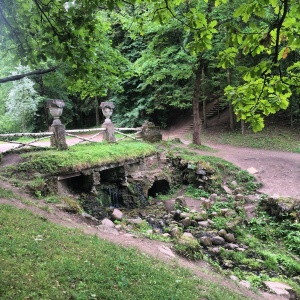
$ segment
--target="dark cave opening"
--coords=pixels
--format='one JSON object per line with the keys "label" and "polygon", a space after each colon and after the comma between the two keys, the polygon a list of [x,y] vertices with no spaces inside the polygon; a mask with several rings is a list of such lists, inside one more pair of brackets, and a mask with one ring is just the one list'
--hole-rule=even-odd
{"label": "dark cave opening", "polygon": [[169,193],[170,189],[170,185],[168,181],[164,179],[160,180],[156,180],[153,184],[152,186],[148,191],[148,196],[151,197],[155,197],[159,194],[165,195]]}
{"label": "dark cave opening", "polygon": [[72,174],[67,178],[62,179],[59,181],[62,189],[66,192],[70,191],[71,192],[76,193],[80,193],[84,192],[86,193],[90,192],[91,189],[93,185],[93,182],[91,176],[87,175],[82,175],[72,176]]}

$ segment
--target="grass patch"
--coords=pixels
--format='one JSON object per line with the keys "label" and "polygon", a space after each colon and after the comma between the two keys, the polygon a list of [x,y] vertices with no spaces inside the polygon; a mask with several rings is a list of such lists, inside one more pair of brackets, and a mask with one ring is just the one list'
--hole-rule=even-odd
{"label": "grass patch", "polygon": [[242,147],[257,148],[271,150],[287,151],[290,152],[300,153],[300,145],[299,130],[293,130],[289,128],[272,127],[266,127],[263,131],[255,133],[250,131],[243,135],[241,134],[240,129],[232,132],[220,132],[216,135],[204,135],[204,141],[209,141],[214,143],[223,144],[227,144]]}
{"label": "grass patch", "polygon": [[208,146],[204,145],[198,145],[191,143],[188,146],[189,148],[203,151],[212,152],[216,152],[218,151]]}
{"label": "grass patch", "polygon": [[119,162],[125,159],[131,159],[152,154],[156,152],[156,148],[152,145],[140,142],[128,142],[124,142],[116,144],[106,144],[108,143],[94,144],[76,145],[65,151],[51,150],[45,150],[37,152],[30,152],[22,155],[25,161],[14,167],[6,168],[5,169],[8,174],[15,173],[27,173],[31,174],[38,173],[48,174],[62,172],[71,172],[81,170],[81,169],[94,167],[106,163],[114,163]]}
{"label": "grass patch", "polygon": [[211,194],[202,189],[196,188],[194,186],[190,185],[189,184],[184,194],[185,196],[190,197],[197,199],[198,199],[202,198],[200,197],[209,198],[210,195]]}
{"label": "grass patch", "polygon": [[0,197],[5,198],[11,199],[16,198],[15,194],[10,190],[4,189],[0,187]]}
{"label": "grass patch", "polygon": [[174,268],[143,255],[132,249],[125,249],[101,240],[95,236],[86,236],[78,231],[61,227],[53,224],[42,218],[25,211],[6,205],[1,205],[0,216],[0,258],[1,262],[0,285],[1,299],[112,299],[116,300],[120,299],[156,299],[191,300],[205,297],[214,300],[228,299],[237,300],[242,298],[236,292],[227,290],[209,282],[193,277],[191,273],[178,267]]}

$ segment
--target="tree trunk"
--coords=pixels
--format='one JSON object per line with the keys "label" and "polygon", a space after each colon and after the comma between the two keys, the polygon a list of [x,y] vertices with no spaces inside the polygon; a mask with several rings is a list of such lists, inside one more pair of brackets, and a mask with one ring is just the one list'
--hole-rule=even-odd
{"label": "tree trunk", "polygon": [[245,121],[243,120],[241,120],[241,132],[243,136],[245,133]]}
{"label": "tree trunk", "polygon": [[[229,112],[230,124],[230,128],[232,131],[236,128],[233,127],[235,127],[234,122],[234,115],[233,106],[230,102],[229,104]],[[227,69],[227,82],[230,86],[232,82],[231,76],[231,73],[229,69]]]}
{"label": "tree trunk", "polygon": [[194,85],[193,104],[193,143],[197,145],[201,145],[201,122],[199,108],[200,87],[201,79],[202,74],[203,62],[201,57],[199,57],[199,64],[195,74],[196,76]]}
{"label": "tree trunk", "polygon": [[203,65],[202,72],[202,86],[203,102],[203,120],[204,128],[207,128],[207,116],[206,99],[207,99],[206,95],[204,82],[205,78],[205,74],[204,67]]}
{"label": "tree trunk", "polygon": [[96,122],[96,126],[99,126],[100,122],[99,106],[98,99],[96,95],[95,98],[95,110]]}

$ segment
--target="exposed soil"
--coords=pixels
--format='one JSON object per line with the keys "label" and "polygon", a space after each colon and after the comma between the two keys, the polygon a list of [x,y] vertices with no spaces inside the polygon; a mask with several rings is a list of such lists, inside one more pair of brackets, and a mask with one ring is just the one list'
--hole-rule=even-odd
{"label": "exposed soil", "polygon": [[[75,227],[81,229],[84,233],[89,234],[97,235],[101,238],[126,247],[134,247],[146,254],[176,266],[180,266],[188,268],[196,275],[210,282],[214,282],[234,290],[241,294],[241,299],[248,297],[252,299],[264,299],[277,300],[284,299],[275,295],[263,292],[254,292],[235,282],[213,271],[209,265],[203,261],[193,262],[189,261],[174,254],[170,249],[170,245],[160,242],[137,237],[131,234],[111,228],[96,227],[96,224],[76,215],[71,215],[59,209],[53,205],[46,204],[51,207],[51,212],[47,212],[40,207],[44,204],[40,201],[31,199],[33,205],[26,205],[18,200],[9,200],[0,198],[0,204],[6,204],[13,205],[21,209],[27,209],[38,215],[42,216],[52,222],[68,227]],[[254,168],[258,171],[255,175],[259,181],[263,183],[263,187],[259,190],[270,195],[276,194],[287,196],[300,197],[300,190],[298,186],[300,182],[300,154],[284,152],[241,148],[224,145],[208,145],[217,150],[217,152],[206,152],[193,150],[201,154],[217,156],[225,159],[239,166],[243,169]],[[165,138],[178,137],[183,141],[182,147],[185,147],[190,141],[183,139],[183,127],[178,127],[173,130],[164,133]],[[10,189],[24,197],[30,197],[18,188],[10,186],[7,182],[0,180],[0,187]],[[13,154],[6,156],[1,166],[18,162],[20,156]],[[4,144],[0,144],[0,151],[4,151],[8,147]]]}
{"label": "exposed soil", "polygon": [[[258,172],[254,175],[263,185],[259,192],[270,195],[287,196],[300,198],[300,191],[299,187],[300,179],[300,154],[280,151],[274,151],[261,149],[236,147],[228,145],[214,144],[209,142],[204,144],[216,150],[216,152],[209,152],[194,150],[196,152],[200,154],[220,157],[233,163],[243,169],[255,168]],[[190,122],[184,121],[182,123],[176,125],[170,130],[163,132],[163,138],[168,139],[179,138],[183,145],[181,146],[185,147],[192,142],[186,138],[187,133],[191,131],[190,126]],[[222,126],[212,126],[215,125],[212,120],[210,126],[207,132],[208,137],[211,134],[218,134],[219,130],[223,129]],[[218,121],[222,123],[222,118]]]}

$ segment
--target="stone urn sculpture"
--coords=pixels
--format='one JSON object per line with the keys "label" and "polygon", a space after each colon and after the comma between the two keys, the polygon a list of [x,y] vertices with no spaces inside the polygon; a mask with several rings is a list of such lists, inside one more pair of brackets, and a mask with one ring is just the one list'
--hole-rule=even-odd
{"label": "stone urn sculpture", "polygon": [[62,124],[59,118],[62,114],[63,110],[63,108],[65,105],[64,101],[62,100],[56,99],[52,99],[54,100],[48,100],[47,102],[47,106],[49,109],[49,111],[54,120],[51,126],[57,125],[61,125]]}
{"label": "stone urn sculpture", "polygon": [[103,139],[110,143],[112,143],[116,142],[116,139],[114,135],[114,125],[111,120],[110,118],[113,112],[114,106],[113,102],[101,102],[100,107],[104,116],[105,116],[105,120],[102,126],[103,127],[107,129],[104,132]]}
{"label": "stone urn sculpture", "polygon": [[112,123],[110,119],[111,116],[113,112],[114,107],[115,107],[113,103],[114,102],[101,102],[100,107],[104,116],[105,116],[105,120],[104,124],[107,124]]}
{"label": "stone urn sculpture", "polygon": [[47,106],[51,115],[53,118],[53,122],[51,126],[50,127],[50,131],[54,133],[53,134],[50,138],[50,140],[51,146],[57,148],[61,150],[65,150],[69,148],[68,147],[66,141],[66,136],[65,127],[61,122],[59,118],[62,114],[63,110],[63,108],[65,105],[63,100],[56,99],[52,99],[47,101]]}

